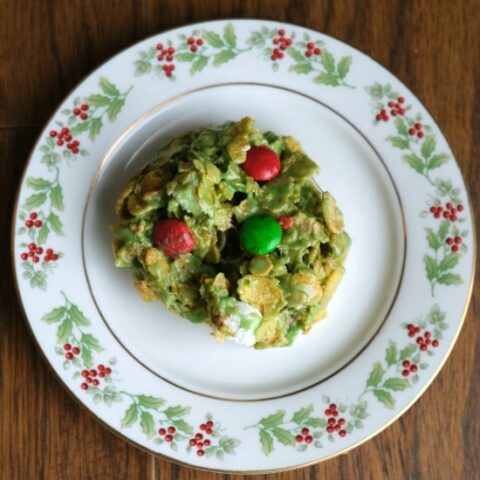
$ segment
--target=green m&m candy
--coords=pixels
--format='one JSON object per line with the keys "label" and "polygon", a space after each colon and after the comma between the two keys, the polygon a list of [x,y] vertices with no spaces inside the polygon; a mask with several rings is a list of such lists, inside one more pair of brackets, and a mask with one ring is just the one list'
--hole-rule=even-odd
{"label": "green m&m candy", "polygon": [[266,215],[255,215],[250,217],[243,223],[240,235],[240,241],[244,249],[248,252],[254,255],[264,255],[273,251],[281,242],[283,234],[281,226],[273,217]]}

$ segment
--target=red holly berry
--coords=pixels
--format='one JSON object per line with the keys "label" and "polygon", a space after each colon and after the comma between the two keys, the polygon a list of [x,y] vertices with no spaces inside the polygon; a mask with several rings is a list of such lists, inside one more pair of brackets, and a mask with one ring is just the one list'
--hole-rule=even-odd
{"label": "red holly berry", "polygon": [[194,44],[195,43],[195,39],[193,37],[189,37],[187,40],[187,44],[190,45]]}
{"label": "red holly berry", "polygon": [[422,138],[424,137],[424,133],[423,131],[419,131],[417,134],[417,137],[421,139]]}
{"label": "red holly berry", "polygon": [[457,245],[453,245],[451,248],[452,252],[457,253],[459,250],[459,246]]}
{"label": "red holly berry", "polygon": [[73,359],[73,354],[71,352],[67,352],[65,355],[65,358],[70,361],[71,360]]}
{"label": "red holly berry", "polygon": [[82,390],[86,390],[88,389],[88,385],[86,383],[82,383],[80,386]]}
{"label": "red holly berry", "polygon": [[164,435],[166,434],[166,429],[164,428],[160,428],[158,431],[159,435],[163,436]]}
{"label": "red holly berry", "polygon": [[59,138],[56,143],[57,143],[58,146],[62,146],[64,145],[64,141],[63,140]]}
{"label": "red holly berry", "polygon": [[73,346],[72,351],[74,355],[78,355],[80,353],[80,349],[78,347],[74,347]]}
{"label": "red holly berry", "polygon": [[275,61],[277,58],[275,54],[272,54],[270,58],[272,61]]}
{"label": "red holly berry", "polygon": [[454,243],[454,239],[450,237],[449,236],[446,240],[446,242],[448,245],[452,245]]}
{"label": "red holly berry", "polygon": [[101,378],[105,377],[105,373],[102,371],[98,373],[98,376]]}
{"label": "red holly berry", "polygon": [[52,260],[55,261],[60,257],[56,254],[53,254],[51,257]]}
{"label": "red holly berry", "polygon": [[339,436],[341,437],[345,437],[347,433],[346,430],[342,430],[339,432]]}
{"label": "red holly berry", "polygon": [[410,128],[408,131],[409,135],[414,135],[416,134],[416,130],[414,128]]}
{"label": "red holly berry", "polygon": [[167,55],[166,60],[170,62],[171,61],[173,60],[173,55]]}
{"label": "red holly berry", "polygon": [[405,377],[407,377],[409,374],[410,373],[409,370],[405,369],[402,371],[402,375]]}
{"label": "red holly berry", "polygon": [[377,121],[381,121],[383,118],[382,114],[380,113],[378,114],[377,114],[375,118],[376,118]]}
{"label": "red holly berry", "polygon": [[71,349],[71,345],[69,343],[65,343],[63,347],[65,351],[70,351]]}
{"label": "red holly berry", "polygon": [[168,433],[173,434],[176,432],[176,428],[172,426],[171,426],[167,428]]}
{"label": "red holly berry", "polygon": [[328,433],[333,433],[334,431],[334,426],[330,425],[329,425],[326,430],[327,430]]}
{"label": "red holly berry", "polygon": [[302,428],[301,432],[304,436],[309,434],[310,432],[310,430],[309,429],[305,427],[306,428]]}
{"label": "red holly berry", "polygon": [[276,177],[279,173],[281,169],[281,164],[279,156],[270,148],[263,146],[255,146],[257,147],[252,147],[248,150],[245,162],[241,164],[243,170],[257,181],[268,181]]}
{"label": "red holly berry", "polygon": [[86,120],[88,117],[88,115],[84,112],[83,111],[80,115],[80,117],[82,120]]}
{"label": "red holly berry", "polygon": [[317,47],[317,49],[316,47],[313,51],[313,53],[316,55],[320,55],[321,53],[321,49]]}
{"label": "red holly berry", "polygon": [[33,251],[29,251],[28,254],[28,256],[33,258],[35,256],[35,252]]}
{"label": "red holly berry", "polygon": [[460,203],[457,207],[458,211],[461,212],[464,210],[464,206],[461,204]]}
{"label": "red holly berry", "polygon": [[43,249],[42,247],[38,247],[35,249],[35,253],[38,253],[36,254],[41,255],[43,253]]}
{"label": "red holly berry", "polygon": [[305,438],[305,442],[308,444],[311,444],[313,441],[313,437],[310,435],[309,435]]}
{"label": "red holly berry", "polygon": [[94,379],[92,382],[92,383],[94,386],[98,386],[99,385],[99,381],[98,379]]}
{"label": "red holly berry", "polygon": [[278,34],[281,36],[284,36],[285,34],[285,30],[282,28],[278,30]]}
{"label": "red holly berry", "polygon": [[51,130],[49,133],[50,137],[55,137],[57,134],[58,133],[54,130]]}
{"label": "red holly berry", "polygon": [[190,51],[192,52],[196,52],[198,49],[199,48],[195,45],[193,45],[190,47]]}
{"label": "red holly berry", "polygon": [[345,419],[342,418],[338,420],[338,424],[341,426],[342,426],[346,423]]}
{"label": "red holly berry", "polygon": [[458,218],[457,215],[453,214],[450,215],[450,220],[453,222],[457,221]]}
{"label": "red holly berry", "polygon": [[36,220],[34,221],[34,225],[36,228],[40,228],[42,225],[42,221],[40,220]]}
{"label": "red holly berry", "polygon": [[204,443],[205,442],[198,442],[197,444],[197,448],[201,449],[202,447],[203,449]]}
{"label": "red holly berry", "polygon": [[439,345],[439,341],[437,340],[433,340],[432,342],[432,346],[434,347],[438,347]]}
{"label": "red holly berry", "polygon": [[82,376],[85,378],[86,378],[90,375],[89,374],[88,370],[82,370],[81,375]]}
{"label": "red holly berry", "polygon": [[23,260],[27,260],[28,258],[28,254],[26,253],[22,253],[20,256],[21,259]]}
{"label": "red holly berry", "polygon": [[404,360],[402,363],[403,367],[407,368],[410,367],[411,363],[409,360]]}
{"label": "red holly berry", "polygon": [[301,435],[296,435],[295,439],[297,443],[301,443],[303,440],[303,436]]}
{"label": "red holly berry", "polygon": [[89,375],[92,377],[96,377],[97,375],[97,371],[95,369],[91,369],[89,372]]}
{"label": "red holly berry", "polygon": [[49,248],[46,250],[46,254],[50,256],[53,254],[53,249]]}
{"label": "red holly berry", "polygon": [[417,372],[418,368],[417,365],[413,364],[415,365],[411,365],[410,367],[410,371],[414,373]]}
{"label": "red holly berry", "polygon": [[105,370],[105,366],[103,364],[99,364],[97,367],[98,370],[101,371]]}
{"label": "red holly berry", "polygon": [[401,96],[399,98],[398,96],[398,101],[399,103],[403,103],[405,102],[405,98]]}
{"label": "red holly berry", "polygon": [[307,46],[308,49],[313,49],[315,48],[315,44],[312,42],[308,42],[306,46]]}
{"label": "red holly berry", "polygon": [[205,447],[206,446],[207,447],[211,445],[211,441],[209,439],[205,439],[203,443]]}
{"label": "red holly berry", "polygon": [[394,110],[390,110],[392,111],[390,112],[392,116],[396,116],[398,113],[399,112],[395,109],[392,109]]}
{"label": "red holly berry", "polygon": [[111,374],[112,371],[110,367],[106,367],[105,370],[105,374]]}
{"label": "red holly berry", "polygon": [[422,124],[420,123],[415,123],[415,126],[414,124],[415,129],[420,130],[422,129]]}
{"label": "red holly berry", "polygon": [[447,202],[446,204],[446,208],[451,209],[453,208],[453,204],[451,202]]}
{"label": "red holly berry", "polygon": [[38,216],[36,212],[31,212],[29,215],[30,219],[35,220],[37,217]]}
{"label": "red holly berry", "polygon": [[423,344],[421,345],[420,346],[420,350],[423,351],[427,351],[428,347],[427,345]]}
{"label": "red holly berry", "polygon": [[416,332],[414,333],[419,333],[420,332],[420,328],[417,326],[416,326],[414,331]]}
{"label": "red holly berry", "polygon": [[203,456],[205,452],[203,451],[205,450],[200,450],[202,449],[198,450],[197,451],[197,455],[199,456]]}
{"label": "red holly berry", "polygon": [[416,339],[416,343],[420,345],[424,343],[424,341],[423,337],[419,337]]}
{"label": "red holly berry", "polygon": [[73,112],[73,114],[77,116],[78,115],[80,114],[80,109],[76,107],[77,108],[74,108],[72,112]]}
{"label": "red holly berry", "polygon": [[162,50],[163,49],[163,45],[162,43],[158,43],[156,46],[157,51],[158,50]]}
{"label": "red holly berry", "polygon": [[162,54],[158,54],[160,55],[157,55],[157,59],[158,61],[162,61],[164,60],[164,56]]}
{"label": "red holly berry", "polygon": [[214,424],[212,421],[207,421],[207,428],[213,428]]}
{"label": "red holly berry", "polygon": [[197,443],[196,439],[193,438],[189,440],[190,447],[191,446],[195,446]]}
{"label": "red holly berry", "polygon": [[173,436],[169,434],[168,433],[165,437],[165,441],[169,443],[173,441]]}
{"label": "red holly berry", "polygon": [[286,43],[289,47],[293,42],[292,38],[288,38],[286,39],[285,40]]}
{"label": "red holly berry", "polygon": [[462,242],[462,238],[460,236],[456,236],[454,240],[456,244],[461,244]]}
{"label": "red holly berry", "polygon": [[203,435],[201,433],[197,433],[195,436],[195,437],[197,440],[201,440],[203,439]]}
{"label": "red holly berry", "polygon": [[199,46],[203,45],[203,39],[199,38],[196,40],[196,44]]}
{"label": "red holly berry", "polygon": [[174,219],[168,219],[157,222],[154,228],[154,240],[157,246],[161,248],[166,255],[171,258],[177,258],[182,255],[190,253],[195,248],[195,240],[191,229],[182,221]]}
{"label": "red holly berry", "polygon": [[80,108],[82,109],[80,110],[87,111],[89,109],[89,105],[85,103],[83,103]]}

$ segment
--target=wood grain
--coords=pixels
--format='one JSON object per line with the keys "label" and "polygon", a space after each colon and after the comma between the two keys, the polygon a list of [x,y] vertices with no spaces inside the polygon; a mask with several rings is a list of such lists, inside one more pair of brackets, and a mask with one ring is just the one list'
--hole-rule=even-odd
{"label": "wood grain", "polygon": [[[477,226],[480,212],[480,117],[477,110],[480,103],[480,4],[478,0],[451,1],[443,0],[309,0],[183,0],[25,1],[4,0],[0,5],[0,251],[8,252],[11,211],[17,183],[23,166],[40,127],[65,95],[88,73],[111,55],[132,43],[156,32],[188,23],[218,18],[266,18],[300,24],[325,32],[362,50],[394,73],[414,91],[429,109],[448,139],[466,179],[477,211]],[[30,337],[15,296],[8,253],[0,258],[0,479],[97,479],[220,480],[227,476],[196,471],[159,460],[125,443],[106,430],[72,400],[45,366]],[[250,478],[276,480],[333,478],[344,479],[422,479],[449,480],[478,478],[480,467],[480,385],[478,371],[480,364],[480,335],[474,321],[480,317],[480,296],[476,291],[464,327],[451,357],[437,379],[415,406],[392,426],[369,442],[349,453],[313,467],[291,472]]]}

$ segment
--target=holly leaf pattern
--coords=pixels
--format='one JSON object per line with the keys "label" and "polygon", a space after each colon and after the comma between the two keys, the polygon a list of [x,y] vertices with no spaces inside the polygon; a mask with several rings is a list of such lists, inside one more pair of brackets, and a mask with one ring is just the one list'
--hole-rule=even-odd
{"label": "holly leaf pattern", "polygon": [[259,437],[262,448],[262,452],[267,456],[274,450],[274,441],[272,436],[265,430],[260,428],[259,433]]}
{"label": "holly leaf pattern", "polygon": [[376,389],[372,391],[375,396],[386,408],[393,409],[395,408],[395,400],[393,396],[388,391],[381,389]]}
{"label": "holly leaf pattern", "polygon": [[260,422],[265,428],[273,428],[283,423],[286,411],[282,410],[277,411],[277,412],[262,419]]}
{"label": "holly leaf pattern", "polygon": [[380,362],[376,362],[374,365],[369,377],[367,381],[367,386],[372,386],[374,387],[378,385],[381,381],[385,372],[385,371]]}

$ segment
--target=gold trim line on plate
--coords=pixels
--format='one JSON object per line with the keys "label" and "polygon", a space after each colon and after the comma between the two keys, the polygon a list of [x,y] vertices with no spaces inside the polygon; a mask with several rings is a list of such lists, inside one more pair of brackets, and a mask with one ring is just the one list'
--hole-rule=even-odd
{"label": "gold trim line on plate", "polygon": [[[403,282],[407,252],[407,243],[406,224],[403,206],[395,181],[382,157],[365,135],[344,116],[332,107],[313,97],[289,88],[272,84],[253,82],[224,82],[226,83],[211,84],[185,91],[161,102],[148,110],[143,114],[128,127],[121,134],[108,150],[102,159],[91,183],[83,211],[81,233],[81,254],[85,277],[92,299],[100,317],[109,331],[126,353],[130,355],[133,359],[158,378],[177,388],[192,394],[207,398],[224,401],[249,403],[254,402],[269,401],[287,397],[304,392],[321,384],[332,378],[350,365],[366,350],[382,329],[396,302]],[[117,335],[103,313],[97,301],[88,273],[85,256],[85,228],[86,218],[90,201],[98,181],[114,152],[129,134],[150,117],[175,101],[195,93],[216,88],[229,87],[232,86],[253,86],[277,89],[298,95],[322,106],[346,122],[369,146],[373,151],[383,167],[392,185],[399,205],[403,236],[403,255],[399,277],[394,291],[394,295],[381,322],[365,344],[356,354],[340,367],[325,377],[305,387],[279,395],[267,397],[248,399],[239,399],[212,395],[193,390],[164,377],[148,366],[133,353]]]}

